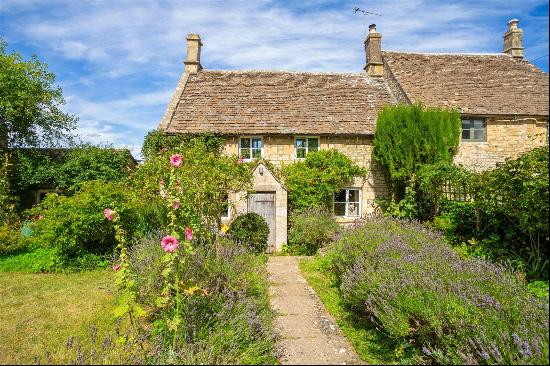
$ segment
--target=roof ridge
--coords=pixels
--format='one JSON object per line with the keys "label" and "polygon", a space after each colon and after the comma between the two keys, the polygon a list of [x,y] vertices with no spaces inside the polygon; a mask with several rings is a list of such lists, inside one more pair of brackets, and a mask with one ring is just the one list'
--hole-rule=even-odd
{"label": "roof ridge", "polygon": [[398,53],[408,54],[427,55],[438,55],[445,56],[443,55],[456,56],[495,56],[512,57],[508,54],[504,53],[490,53],[460,52],[455,53],[451,52],[425,52],[407,51],[385,50],[381,51],[383,52],[387,52]]}
{"label": "roof ridge", "polygon": [[333,72],[329,71],[325,72],[321,71],[299,71],[277,70],[261,69],[239,70],[222,70],[206,69],[202,69],[199,73],[217,72],[222,73],[234,73],[238,74],[255,73],[269,73],[292,74],[320,75],[329,75],[352,76],[362,76],[369,77],[363,72],[355,72],[357,73],[349,72],[341,72],[335,71]]}

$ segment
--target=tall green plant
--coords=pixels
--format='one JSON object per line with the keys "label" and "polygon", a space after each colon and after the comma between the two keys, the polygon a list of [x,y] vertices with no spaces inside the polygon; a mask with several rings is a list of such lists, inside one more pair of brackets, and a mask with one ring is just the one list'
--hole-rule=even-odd
{"label": "tall green plant", "polygon": [[432,164],[440,162],[451,162],[453,156],[457,151],[459,141],[461,125],[459,111],[436,108],[427,108],[420,104],[408,105],[387,106],[379,113],[374,141],[374,158],[384,169],[391,189],[396,199],[404,198],[405,189],[414,173],[424,164]]}
{"label": "tall green plant", "polygon": [[282,170],[289,197],[289,205],[291,209],[305,209],[311,207],[319,206],[330,207],[332,203],[334,193],[341,189],[351,182],[354,177],[365,177],[367,173],[365,169],[355,164],[349,157],[335,149],[330,149],[309,153],[304,161],[298,161],[292,164],[284,166]]}

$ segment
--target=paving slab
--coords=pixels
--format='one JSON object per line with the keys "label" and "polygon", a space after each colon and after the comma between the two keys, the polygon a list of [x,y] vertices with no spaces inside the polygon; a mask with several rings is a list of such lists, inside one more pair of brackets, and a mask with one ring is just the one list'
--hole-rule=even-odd
{"label": "paving slab", "polygon": [[332,317],[326,310],[313,290],[301,274],[298,263],[300,257],[286,256],[271,256],[267,265],[270,283],[270,299],[271,305],[277,314],[275,321],[275,328],[279,335],[278,345],[281,364],[298,365],[316,365],[363,364],[341,331]]}

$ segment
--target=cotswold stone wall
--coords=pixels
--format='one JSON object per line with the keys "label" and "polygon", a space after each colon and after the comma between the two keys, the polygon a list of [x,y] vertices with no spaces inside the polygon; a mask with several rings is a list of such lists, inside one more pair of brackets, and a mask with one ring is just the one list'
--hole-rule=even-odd
{"label": "cotswold stone wall", "polygon": [[497,163],[505,161],[508,158],[515,158],[520,154],[536,147],[542,146],[547,143],[547,120],[528,118],[520,118],[514,119],[499,117],[487,118],[486,142],[474,142],[462,141],[460,145],[459,151],[454,160],[455,163],[479,171],[494,168]]}
{"label": "cotswold stone wall", "polygon": [[[371,213],[374,209],[374,198],[378,196],[384,196],[388,193],[383,173],[381,169],[377,167],[372,158],[373,144],[373,139],[369,136],[358,136],[354,137],[338,136],[320,136],[320,149],[327,149],[334,148],[344,153],[359,165],[366,168],[368,172],[367,176],[362,178],[357,178],[350,184],[348,188],[357,188],[361,189],[361,209],[363,214]],[[294,142],[295,136],[291,135],[275,135],[271,136],[262,136],[264,149],[263,153],[263,157],[278,166],[285,164],[291,163],[295,161]],[[239,139],[237,136],[227,137],[224,148],[225,153],[229,155],[238,154],[238,145]],[[342,219],[342,221],[351,221]]]}

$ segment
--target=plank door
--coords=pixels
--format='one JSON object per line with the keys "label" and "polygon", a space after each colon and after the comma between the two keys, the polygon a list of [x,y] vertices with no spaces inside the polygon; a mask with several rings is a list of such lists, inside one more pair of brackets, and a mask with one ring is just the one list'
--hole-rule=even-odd
{"label": "plank door", "polygon": [[268,247],[267,252],[272,253],[275,249],[275,192],[258,192],[256,193],[249,194],[248,199],[248,212],[254,212],[260,215],[267,221],[270,231],[268,239]]}

